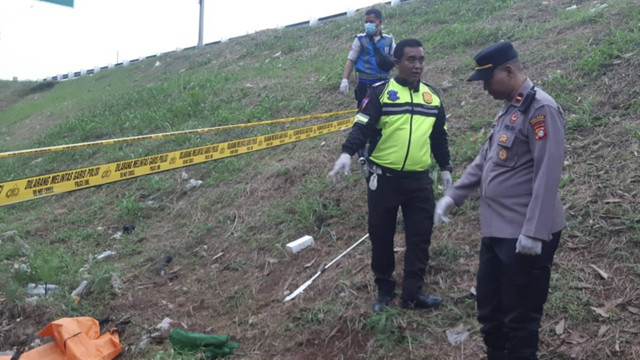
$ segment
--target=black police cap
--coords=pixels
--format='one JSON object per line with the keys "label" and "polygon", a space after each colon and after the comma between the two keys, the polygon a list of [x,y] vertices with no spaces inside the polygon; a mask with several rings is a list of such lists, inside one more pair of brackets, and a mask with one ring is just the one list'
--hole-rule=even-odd
{"label": "black police cap", "polygon": [[509,41],[501,41],[490,46],[481,51],[474,57],[475,65],[475,72],[466,81],[470,81],[488,80],[491,76],[494,70],[499,66],[518,57],[517,52]]}

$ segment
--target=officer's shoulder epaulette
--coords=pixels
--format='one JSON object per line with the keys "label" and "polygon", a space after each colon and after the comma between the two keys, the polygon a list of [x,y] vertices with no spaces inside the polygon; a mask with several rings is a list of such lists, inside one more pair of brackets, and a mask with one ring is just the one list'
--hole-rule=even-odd
{"label": "officer's shoulder epaulette", "polygon": [[436,88],[424,81],[420,81],[425,85],[433,92],[438,96],[440,96],[439,92]]}
{"label": "officer's shoulder epaulette", "polygon": [[522,113],[526,113],[529,109],[536,98],[536,90],[535,86],[532,86],[532,87],[528,92],[525,97],[524,101],[519,105],[519,111]]}

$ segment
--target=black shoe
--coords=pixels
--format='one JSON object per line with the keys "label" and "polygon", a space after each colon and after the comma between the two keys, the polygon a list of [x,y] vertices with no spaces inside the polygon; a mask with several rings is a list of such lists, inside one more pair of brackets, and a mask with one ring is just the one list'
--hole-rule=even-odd
{"label": "black shoe", "polygon": [[423,309],[436,308],[442,304],[442,298],[432,295],[420,294],[415,298],[410,300],[406,299],[402,299],[402,307],[410,309]]}
{"label": "black shoe", "polygon": [[378,298],[377,299],[373,306],[373,313],[376,313],[385,310],[392,301],[396,296],[396,292],[394,292],[390,294],[379,294]]}

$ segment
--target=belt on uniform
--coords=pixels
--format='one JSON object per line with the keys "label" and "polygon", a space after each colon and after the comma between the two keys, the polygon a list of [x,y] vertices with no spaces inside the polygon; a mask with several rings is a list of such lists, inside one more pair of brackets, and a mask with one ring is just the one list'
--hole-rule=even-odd
{"label": "belt on uniform", "polygon": [[368,163],[369,171],[376,174],[381,175],[398,177],[403,178],[407,178],[418,177],[428,175],[428,170],[416,171],[401,171],[389,168],[373,163],[369,159]]}
{"label": "belt on uniform", "polygon": [[360,72],[358,72],[357,71],[358,79],[377,80],[385,80],[389,78],[389,74],[388,73],[384,74],[368,74]]}

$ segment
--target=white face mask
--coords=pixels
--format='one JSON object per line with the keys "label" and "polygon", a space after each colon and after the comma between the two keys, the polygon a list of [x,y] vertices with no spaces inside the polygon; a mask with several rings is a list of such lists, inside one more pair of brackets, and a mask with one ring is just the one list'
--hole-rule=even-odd
{"label": "white face mask", "polygon": [[368,35],[374,35],[376,32],[377,27],[376,24],[372,23],[365,23],[364,30],[365,28],[365,33]]}

